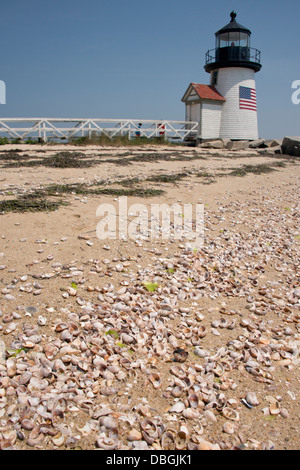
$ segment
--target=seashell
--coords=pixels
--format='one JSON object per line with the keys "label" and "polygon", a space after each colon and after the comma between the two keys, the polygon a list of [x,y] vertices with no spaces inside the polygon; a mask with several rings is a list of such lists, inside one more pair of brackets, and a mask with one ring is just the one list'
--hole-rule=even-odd
{"label": "seashell", "polygon": [[176,362],[178,362],[182,363],[186,361],[188,357],[188,352],[181,348],[176,348],[173,352],[174,358],[172,359]]}
{"label": "seashell", "polygon": [[15,443],[17,438],[17,434],[16,430],[12,429],[13,430],[3,430],[2,433],[3,439],[8,442],[12,447]]}
{"label": "seashell", "polygon": [[109,396],[117,394],[119,390],[115,387],[111,386],[105,386],[100,388],[100,393],[105,396]]}
{"label": "seashell", "polygon": [[206,403],[215,402],[216,400],[216,396],[214,392],[208,387],[202,387],[201,390],[201,396],[202,400]]}
{"label": "seashell", "polygon": [[221,377],[224,374],[225,370],[225,366],[221,363],[217,363],[215,367],[212,370],[212,371],[217,377]]}
{"label": "seashell", "polygon": [[169,410],[170,413],[176,412],[174,413],[179,413],[183,412],[184,409],[185,411],[185,406],[183,402],[181,401],[179,401],[175,403]]}
{"label": "seashell", "polygon": [[73,337],[74,335],[75,337],[79,335],[80,334],[80,330],[77,324],[73,322],[69,322],[68,325],[69,330]]}
{"label": "seashell", "polygon": [[186,327],[181,330],[182,337],[186,340],[191,338],[193,334],[193,332],[191,328]]}
{"label": "seashell", "polygon": [[218,444],[212,444],[211,442],[204,440],[203,439],[197,447],[198,450],[218,450],[220,449]]}
{"label": "seashell", "polygon": [[178,398],[182,395],[183,391],[183,387],[179,386],[181,385],[177,385],[172,389],[171,394],[173,397]]}
{"label": "seashell", "polygon": [[110,365],[108,366],[108,370],[114,374],[118,374],[116,373],[120,372],[120,368],[115,364]]}
{"label": "seashell", "polygon": [[287,418],[289,417],[289,413],[287,409],[285,408],[281,408],[280,413],[280,414],[283,418]]}
{"label": "seashell", "polygon": [[11,313],[3,315],[2,319],[3,323],[8,323],[12,321],[14,317],[13,314],[14,313]]}
{"label": "seashell", "polygon": [[60,424],[62,421],[64,417],[64,412],[62,410],[58,409],[53,409],[55,410],[52,410],[51,418],[52,420],[52,424],[54,427]]}
{"label": "seashell", "polygon": [[192,419],[198,419],[200,415],[198,410],[197,410],[194,408],[185,408],[182,413],[182,414],[185,418]]}
{"label": "seashell", "polygon": [[250,321],[249,320],[245,318],[241,318],[240,323],[240,325],[244,327],[248,327],[250,325]]}
{"label": "seashell", "polygon": [[280,407],[278,402],[275,398],[271,397],[269,397],[270,404],[269,407],[269,411],[271,415],[276,415],[280,414]]}
{"label": "seashell", "polygon": [[126,358],[124,357],[119,360],[121,361],[119,361],[122,366],[127,370],[129,370],[131,367],[131,362]]}
{"label": "seashell", "polygon": [[258,406],[260,402],[259,402],[255,393],[256,392],[248,392],[245,398],[246,402],[252,407],[253,406]]}
{"label": "seashell", "polygon": [[237,323],[237,320],[235,319],[234,318],[231,322],[227,323],[227,328],[231,330],[235,328]]}
{"label": "seashell", "polygon": [[104,436],[99,436],[96,441],[96,446],[99,448],[106,450],[113,450],[117,448],[118,446],[118,440]]}
{"label": "seashell", "polygon": [[52,441],[55,446],[60,447],[65,443],[65,436],[63,434],[59,433],[57,435],[52,438]]}
{"label": "seashell", "polygon": [[210,355],[209,351],[203,349],[199,347],[196,347],[194,351],[195,355],[196,355],[203,358],[210,356]]}
{"label": "seashell", "polygon": [[160,356],[165,356],[167,352],[166,346],[164,344],[160,343],[156,344],[155,343],[154,349],[156,354]]}
{"label": "seashell", "polygon": [[77,296],[77,289],[72,287],[68,287],[66,290],[67,293],[72,296]]}
{"label": "seashell", "polygon": [[9,334],[14,331],[17,327],[17,324],[14,322],[12,322],[8,324],[7,329],[6,327],[3,331],[4,334]]}
{"label": "seashell", "polygon": [[40,434],[40,425],[36,426],[31,430],[28,440],[26,442],[28,446],[33,447],[40,445],[44,438],[44,436],[41,432]]}
{"label": "seashell", "polygon": [[45,317],[41,315],[38,317],[37,324],[40,326],[45,326],[47,322],[47,321],[46,317]]}
{"label": "seashell", "polygon": [[161,445],[163,450],[175,450],[175,432],[170,430],[166,430],[162,435],[161,438]]}
{"label": "seashell", "polygon": [[109,415],[107,416],[102,416],[99,421],[100,425],[103,426],[108,429],[117,429],[118,425],[118,424],[117,420],[113,417]]}
{"label": "seashell", "polygon": [[141,415],[147,417],[145,416],[149,417],[151,416],[150,409],[149,405],[143,405],[139,406],[138,410]]}
{"label": "seashell", "polygon": [[175,446],[176,450],[182,450],[186,448],[188,440],[189,434],[187,428],[182,426],[180,430],[176,433],[175,440]]}
{"label": "seashell", "polygon": [[65,412],[67,408],[67,402],[65,398],[58,398],[60,399],[55,399],[53,403],[53,409],[63,411],[61,412]]}
{"label": "seashell", "polygon": [[47,343],[44,347],[44,351],[47,358],[48,359],[50,360],[53,359],[59,350],[59,348],[52,343]]}
{"label": "seashell", "polygon": [[217,395],[216,400],[216,408],[219,412],[220,411],[226,406],[227,402],[226,396],[222,393],[221,393]]}
{"label": "seashell", "polygon": [[207,332],[207,328],[203,325],[202,325],[198,328],[197,333],[198,337],[203,338],[205,335],[206,337]]}
{"label": "seashell", "polygon": [[219,326],[220,328],[224,328],[228,327],[228,320],[222,317],[223,318],[220,318],[219,322]]}
{"label": "seashell", "polygon": [[125,380],[126,376],[125,372],[124,371],[120,371],[116,374],[116,378],[121,381],[124,380]]}
{"label": "seashell", "polygon": [[174,335],[170,335],[168,338],[168,340],[171,346],[175,348],[175,350],[178,346],[178,342],[177,339]]}
{"label": "seashell", "polygon": [[238,421],[239,419],[239,413],[235,410],[232,408],[228,407],[224,407],[222,410],[222,413],[224,417],[231,420]]}
{"label": "seashell", "polygon": [[62,331],[67,329],[68,327],[67,323],[61,322],[59,323],[55,326],[54,331],[57,331],[55,332],[60,333]]}
{"label": "seashell", "polygon": [[15,376],[17,372],[16,363],[15,359],[11,358],[8,358],[6,362],[7,372],[8,377],[12,378],[13,377]]}
{"label": "seashell", "polygon": [[229,421],[227,421],[223,424],[223,428],[222,428],[225,433],[230,434],[234,434],[234,433],[236,429],[233,423]]}
{"label": "seashell", "polygon": [[159,374],[154,372],[150,374],[149,379],[151,382],[154,388],[156,389],[160,388],[162,384],[160,375]]}
{"label": "seashell", "polygon": [[19,378],[19,383],[20,385],[24,385],[28,383],[30,380],[32,376],[32,373],[29,371],[27,371],[23,373]]}
{"label": "seashell", "polygon": [[191,407],[192,408],[197,408],[199,403],[199,397],[194,393],[193,393],[188,396],[188,400]]}
{"label": "seashell", "polygon": [[188,450],[193,450],[191,451],[198,450],[198,444],[192,441],[189,441],[187,447]]}
{"label": "seashell", "polygon": [[141,422],[140,421],[140,425],[142,430],[142,435],[147,442],[149,444],[153,444],[154,441],[160,437],[160,431],[158,427],[155,422],[148,418],[147,418]]}
{"label": "seashell", "polygon": [[123,342],[125,344],[131,344],[135,342],[135,339],[130,335],[126,333],[122,333],[120,336],[121,342]]}
{"label": "seashell", "polygon": [[35,424],[32,420],[25,418],[21,421],[21,425],[23,429],[30,431],[35,428]]}
{"label": "seashell", "polygon": [[143,439],[148,443],[146,444],[152,445],[154,442],[155,440],[156,439],[150,436],[144,431],[142,431],[142,435]]}
{"label": "seashell", "polygon": [[238,401],[234,398],[230,398],[227,400],[227,404],[231,406],[230,407],[235,409],[236,408],[238,407]]}
{"label": "seashell", "polygon": [[211,328],[212,335],[213,334],[216,336],[220,336],[221,335],[219,331],[217,329],[213,328]]}
{"label": "seashell", "polygon": [[216,422],[217,420],[215,415],[214,412],[208,409],[206,409],[203,414],[203,416],[213,422]]}
{"label": "seashell", "polygon": [[142,433],[135,429],[131,429],[127,437],[127,440],[130,441],[140,441],[142,438]]}
{"label": "seashell", "polygon": [[185,366],[180,366],[176,364],[170,368],[170,372],[177,377],[183,379],[186,375],[186,371],[184,367]]}
{"label": "seashell", "polygon": [[63,330],[60,336],[60,337],[62,341],[71,342],[73,339],[73,337],[70,331],[68,330]]}
{"label": "seashell", "polygon": [[200,443],[202,439],[200,436],[203,434],[204,430],[203,426],[201,422],[197,422],[199,423],[195,426],[193,428],[194,433],[192,434],[190,439],[195,443],[199,444]]}

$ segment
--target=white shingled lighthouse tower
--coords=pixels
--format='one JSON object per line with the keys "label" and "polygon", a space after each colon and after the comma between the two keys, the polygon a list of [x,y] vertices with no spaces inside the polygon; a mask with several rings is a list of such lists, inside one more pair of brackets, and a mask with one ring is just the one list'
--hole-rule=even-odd
{"label": "white shingled lighthouse tower", "polygon": [[215,49],[207,51],[205,69],[210,75],[210,85],[203,85],[191,82],[182,100],[186,106],[186,120],[199,122],[197,137],[202,140],[216,138],[236,140],[258,140],[257,109],[255,75],[261,68],[260,57],[260,51],[250,47],[250,41],[251,31],[235,21],[237,14],[233,11],[230,15],[232,21],[215,33],[216,41]]}

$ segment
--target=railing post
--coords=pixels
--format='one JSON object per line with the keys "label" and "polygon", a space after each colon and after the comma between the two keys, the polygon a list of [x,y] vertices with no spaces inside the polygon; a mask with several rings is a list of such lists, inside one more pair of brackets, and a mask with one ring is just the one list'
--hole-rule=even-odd
{"label": "railing post", "polygon": [[45,142],[47,141],[47,137],[46,124],[44,120],[43,125],[43,141]]}

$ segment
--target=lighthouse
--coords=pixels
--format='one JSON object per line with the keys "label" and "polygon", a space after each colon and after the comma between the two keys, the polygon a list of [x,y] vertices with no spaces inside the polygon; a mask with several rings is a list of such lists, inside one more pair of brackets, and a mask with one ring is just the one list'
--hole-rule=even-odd
{"label": "lighthouse", "polygon": [[198,121],[198,140],[210,139],[253,140],[258,139],[258,129],[255,75],[261,68],[260,51],[250,47],[250,41],[251,31],[236,21],[236,12],[232,11],[230,15],[231,21],[215,33],[215,49],[207,51],[206,56],[205,71],[210,74],[210,85],[204,85],[191,82],[182,99],[186,107],[186,121]]}

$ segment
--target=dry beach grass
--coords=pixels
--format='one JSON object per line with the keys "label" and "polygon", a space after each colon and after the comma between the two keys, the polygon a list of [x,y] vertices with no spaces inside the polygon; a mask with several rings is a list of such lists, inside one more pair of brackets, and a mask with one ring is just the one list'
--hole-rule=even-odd
{"label": "dry beach grass", "polygon": [[[232,151],[174,146],[111,147],[56,145],[16,145],[0,146],[0,446],[11,449],[241,449],[299,449],[299,362],[300,292],[299,251],[299,159],[249,150]],[[113,204],[118,212],[119,195],[128,196],[128,205],[142,202],[149,210],[152,203],[204,203],[205,243],[199,250],[187,250],[183,239],[98,240],[96,208],[103,202]]]}

